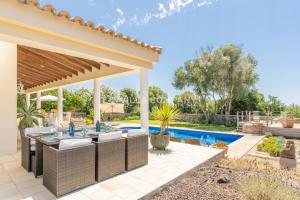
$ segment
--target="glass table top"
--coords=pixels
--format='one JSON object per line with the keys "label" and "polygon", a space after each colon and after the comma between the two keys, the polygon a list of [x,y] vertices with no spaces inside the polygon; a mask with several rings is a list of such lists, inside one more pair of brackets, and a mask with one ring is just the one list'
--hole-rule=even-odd
{"label": "glass table top", "polygon": [[61,140],[68,139],[73,139],[92,138],[97,138],[99,134],[103,134],[121,130],[122,129],[113,128],[111,129],[107,130],[102,129],[100,132],[96,132],[94,129],[90,129],[86,130],[85,129],[75,130],[74,136],[69,135],[69,131],[60,132],[48,133],[43,133],[35,135],[31,135],[31,137],[33,137],[43,143],[48,144],[53,144],[57,143]]}

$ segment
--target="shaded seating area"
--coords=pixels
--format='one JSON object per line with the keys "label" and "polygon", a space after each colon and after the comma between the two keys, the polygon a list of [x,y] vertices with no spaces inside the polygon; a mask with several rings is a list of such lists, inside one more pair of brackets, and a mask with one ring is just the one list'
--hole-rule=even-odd
{"label": "shaded seating area", "polygon": [[146,130],[140,129],[129,130],[124,134],[121,129],[112,128],[108,133],[103,126],[99,133],[95,131],[92,125],[86,134],[82,129],[77,129],[73,135],[69,133],[69,130],[65,127],[54,128],[48,127],[27,128],[22,136],[22,166],[29,172],[33,172],[35,176],[42,176],[43,180],[43,185],[57,197],[59,197],[97,182],[101,182],[114,176],[148,164],[148,137]]}

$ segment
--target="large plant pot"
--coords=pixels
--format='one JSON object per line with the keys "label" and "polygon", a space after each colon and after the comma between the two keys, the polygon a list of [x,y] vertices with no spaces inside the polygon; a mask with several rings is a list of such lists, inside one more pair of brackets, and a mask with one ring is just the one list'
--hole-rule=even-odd
{"label": "large plant pot", "polygon": [[293,128],[295,123],[296,123],[296,120],[292,118],[287,118],[289,119],[281,119],[280,121],[284,129],[285,128]]}
{"label": "large plant pot", "polygon": [[165,150],[169,144],[170,140],[170,135],[163,135],[163,136],[159,134],[151,134],[150,139],[151,144],[155,150],[156,149],[161,150]]}

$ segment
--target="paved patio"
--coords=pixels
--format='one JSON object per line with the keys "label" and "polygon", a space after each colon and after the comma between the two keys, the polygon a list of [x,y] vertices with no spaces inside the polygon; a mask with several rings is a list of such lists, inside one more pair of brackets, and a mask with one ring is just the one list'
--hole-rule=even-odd
{"label": "paved patio", "polygon": [[[61,198],[60,199],[80,200],[101,199],[119,200],[124,199],[138,199],[142,197],[195,167],[204,163],[209,160],[221,154],[220,150],[204,147],[189,145],[181,143],[175,143],[171,142],[167,152],[155,151],[149,148],[149,163],[148,165],[118,176],[75,192]],[[32,173],[27,173],[20,165],[20,152],[16,153],[16,154],[0,157],[0,199],[10,200],[14,199],[39,200],[56,199],[42,184],[42,178],[35,179]]]}

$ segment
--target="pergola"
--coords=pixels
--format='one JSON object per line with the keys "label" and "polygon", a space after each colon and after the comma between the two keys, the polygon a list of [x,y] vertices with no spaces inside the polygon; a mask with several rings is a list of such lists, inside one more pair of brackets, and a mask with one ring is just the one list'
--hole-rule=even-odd
{"label": "pergola", "polygon": [[15,152],[17,144],[16,108],[17,92],[17,83],[23,83],[28,105],[30,101],[30,94],[37,93],[37,106],[41,107],[41,91],[53,89],[58,89],[58,118],[59,124],[63,119],[63,87],[88,81],[94,81],[94,121],[100,120],[100,80],[129,73],[140,73],[141,124],[143,128],[148,128],[148,72],[157,61],[161,52],[160,47],[150,45],[111,30],[107,30],[102,26],[96,26],[92,21],[85,21],[79,16],[73,17],[66,11],[56,11],[52,5],[41,7],[37,0],[1,0],[0,5],[0,87],[2,94],[0,108],[1,113],[0,118],[1,131],[0,150],[0,155]]}

